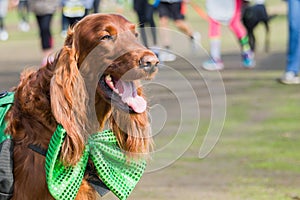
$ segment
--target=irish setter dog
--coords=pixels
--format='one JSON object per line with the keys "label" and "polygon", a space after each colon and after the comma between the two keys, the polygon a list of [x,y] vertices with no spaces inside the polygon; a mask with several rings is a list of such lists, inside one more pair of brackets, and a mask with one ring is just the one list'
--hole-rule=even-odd
{"label": "irish setter dog", "polygon": [[[113,14],[92,14],[79,21],[74,27],[70,28],[63,47],[55,56],[53,61],[48,60],[46,65],[38,69],[32,69],[22,72],[19,85],[13,89],[15,93],[15,101],[6,116],[7,126],[6,132],[11,134],[14,142],[14,193],[12,199],[16,200],[53,199],[48,190],[45,178],[45,157],[29,148],[30,143],[43,149],[47,149],[50,139],[59,123],[67,132],[60,154],[61,161],[67,165],[75,165],[81,157],[88,135],[108,128],[112,129],[118,141],[119,146],[126,152],[128,156],[145,155],[150,151],[152,142],[147,112],[147,105],[140,82],[143,79],[152,79],[158,70],[157,66],[158,60],[154,53],[146,48],[138,42],[135,26],[122,16]],[[84,178],[76,199],[95,199],[99,197],[96,192]]]}

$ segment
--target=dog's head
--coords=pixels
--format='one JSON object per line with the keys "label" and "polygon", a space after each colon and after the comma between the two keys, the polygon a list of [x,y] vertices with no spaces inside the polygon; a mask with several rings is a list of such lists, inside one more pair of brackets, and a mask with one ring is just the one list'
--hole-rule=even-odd
{"label": "dog's head", "polygon": [[123,17],[119,15],[109,14],[94,14],[86,17],[69,30],[64,46],[53,63],[56,67],[51,83],[51,105],[53,113],[57,121],[63,125],[68,134],[63,147],[62,157],[65,162],[73,164],[78,160],[83,150],[86,139],[88,135],[102,129],[107,123],[117,136],[119,144],[123,150],[133,153],[148,153],[151,142],[147,111],[147,103],[142,90],[140,82],[141,79],[151,79],[157,71],[157,66],[158,60],[154,53],[139,43],[135,26]]}

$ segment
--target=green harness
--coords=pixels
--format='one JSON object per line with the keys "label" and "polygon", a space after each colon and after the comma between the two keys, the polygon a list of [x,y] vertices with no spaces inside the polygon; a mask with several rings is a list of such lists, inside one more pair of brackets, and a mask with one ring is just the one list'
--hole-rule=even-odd
{"label": "green harness", "polygon": [[[116,137],[111,130],[107,130],[90,135],[81,159],[75,166],[69,167],[64,166],[60,161],[59,158],[60,151],[66,135],[65,129],[59,124],[50,141],[46,156],[46,161],[45,165],[47,185],[50,192],[53,197],[58,200],[72,200],[76,197],[86,169],[89,157],[93,162],[99,177],[102,181],[119,199],[124,200],[128,197],[140,179],[146,167],[146,161],[143,159],[128,159],[123,151],[118,146]],[[3,102],[13,100],[13,93],[9,93],[6,97],[0,99],[0,126],[0,143],[10,136],[4,134],[3,130],[5,129],[4,117],[10,106],[4,109],[2,107]]]}
{"label": "green harness", "polygon": [[4,120],[5,116],[7,112],[10,108],[14,101],[14,93],[8,92],[4,92],[6,93],[1,93],[0,100],[0,143],[1,143],[6,140],[11,138],[11,135],[8,135],[4,133],[4,131],[6,127],[6,122]]}
{"label": "green harness", "polygon": [[11,135],[3,133],[6,127],[5,116],[7,112],[11,106],[14,100],[14,94],[5,92],[4,93],[0,93],[0,199],[3,200],[10,200],[13,194],[13,185],[14,181],[13,170],[13,142],[11,138]]}

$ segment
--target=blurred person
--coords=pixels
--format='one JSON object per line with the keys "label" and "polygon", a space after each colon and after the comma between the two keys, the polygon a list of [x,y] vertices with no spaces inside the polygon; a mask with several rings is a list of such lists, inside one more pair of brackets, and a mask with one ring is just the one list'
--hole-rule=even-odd
{"label": "blurred person", "polygon": [[94,0],[63,0],[61,1],[62,5],[62,9],[63,15],[67,20],[69,26],[73,26],[73,25],[84,17],[89,13],[89,11],[93,6]]}
{"label": "blurred person", "polygon": [[61,19],[62,27],[61,35],[63,38],[66,37],[67,33],[67,30],[69,26],[72,26],[77,22],[87,15],[88,15],[94,4],[94,0],[61,0],[62,10],[62,15]]}
{"label": "blurred person", "polygon": [[100,2],[102,1],[98,0],[94,0],[93,5],[93,13],[98,13],[99,11]]}
{"label": "blurred person", "polygon": [[300,11],[300,0],[287,0],[288,6],[288,27],[289,29],[288,40],[287,61],[284,74],[283,75],[278,81],[284,84],[300,84],[300,80],[298,75],[300,66]]}
{"label": "blurred person", "polygon": [[9,1],[7,0],[0,0],[0,39],[1,41],[5,41],[8,40],[9,35],[7,31],[6,30],[4,21],[7,14]]}
{"label": "blurred person", "polygon": [[254,54],[250,47],[247,32],[241,21],[241,16],[242,0],[225,0],[221,1],[217,0],[207,0],[206,2],[209,24],[210,51],[211,60],[206,61],[202,64],[203,68],[207,70],[223,70],[224,66],[221,56],[221,34],[220,30],[221,24],[227,25],[235,35],[239,42],[241,47],[241,51],[242,63],[245,68],[250,68],[255,67]]}
{"label": "blurred person", "polygon": [[19,0],[18,9],[18,14],[20,19],[19,28],[20,30],[24,32],[28,32],[30,30],[29,21],[29,9],[28,0]]}
{"label": "blurred person", "polygon": [[53,38],[51,32],[51,27],[50,27],[53,15],[58,7],[59,5],[59,0],[28,0],[30,10],[34,13],[38,24],[42,49],[42,57],[43,55],[41,66],[42,64],[42,66],[46,64],[48,60],[48,56],[51,61],[51,57],[49,57],[53,50]]}
{"label": "blurred person", "polygon": [[[185,20],[185,1],[187,0],[160,0],[160,2],[158,6],[159,18],[159,23],[161,28],[166,29],[168,28],[169,19],[171,19],[174,21],[175,25],[180,31],[189,36],[192,42],[193,47],[195,48],[198,46],[195,44],[198,39],[199,35],[199,33],[194,33],[190,27],[188,25]],[[167,31],[163,30],[161,32],[162,41],[164,48],[169,49],[170,49],[170,45],[169,36],[167,35]],[[167,61],[172,61],[176,59],[175,55],[171,54],[162,54],[160,59]]]}
{"label": "blurred person", "polygon": [[153,28],[151,28],[151,32],[153,41],[153,45],[155,46],[157,45],[157,41],[156,26],[153,16],[154,7],[149,2],[149,0],[134,0],[133,2],[133,6],[136,13],[137,13],[139,22],[139,26],[141,34],[142,40],[144,44],[147,48],[149,48],[148,44],[147,37],[145,29],[144,29],[146,25],[148,25]]}

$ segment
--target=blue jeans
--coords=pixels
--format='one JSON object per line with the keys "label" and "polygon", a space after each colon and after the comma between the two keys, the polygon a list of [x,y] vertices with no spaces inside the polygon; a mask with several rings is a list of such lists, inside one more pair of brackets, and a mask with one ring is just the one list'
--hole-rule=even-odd
{"label": "blue jeans", "polygon": [[289,32],[288,47],[287,58],[287,62],[286,71],[288,72],[292,71],[293,72],[297,75],[299,73],[300,63],[300,0],[288,0],[288,16]]}

